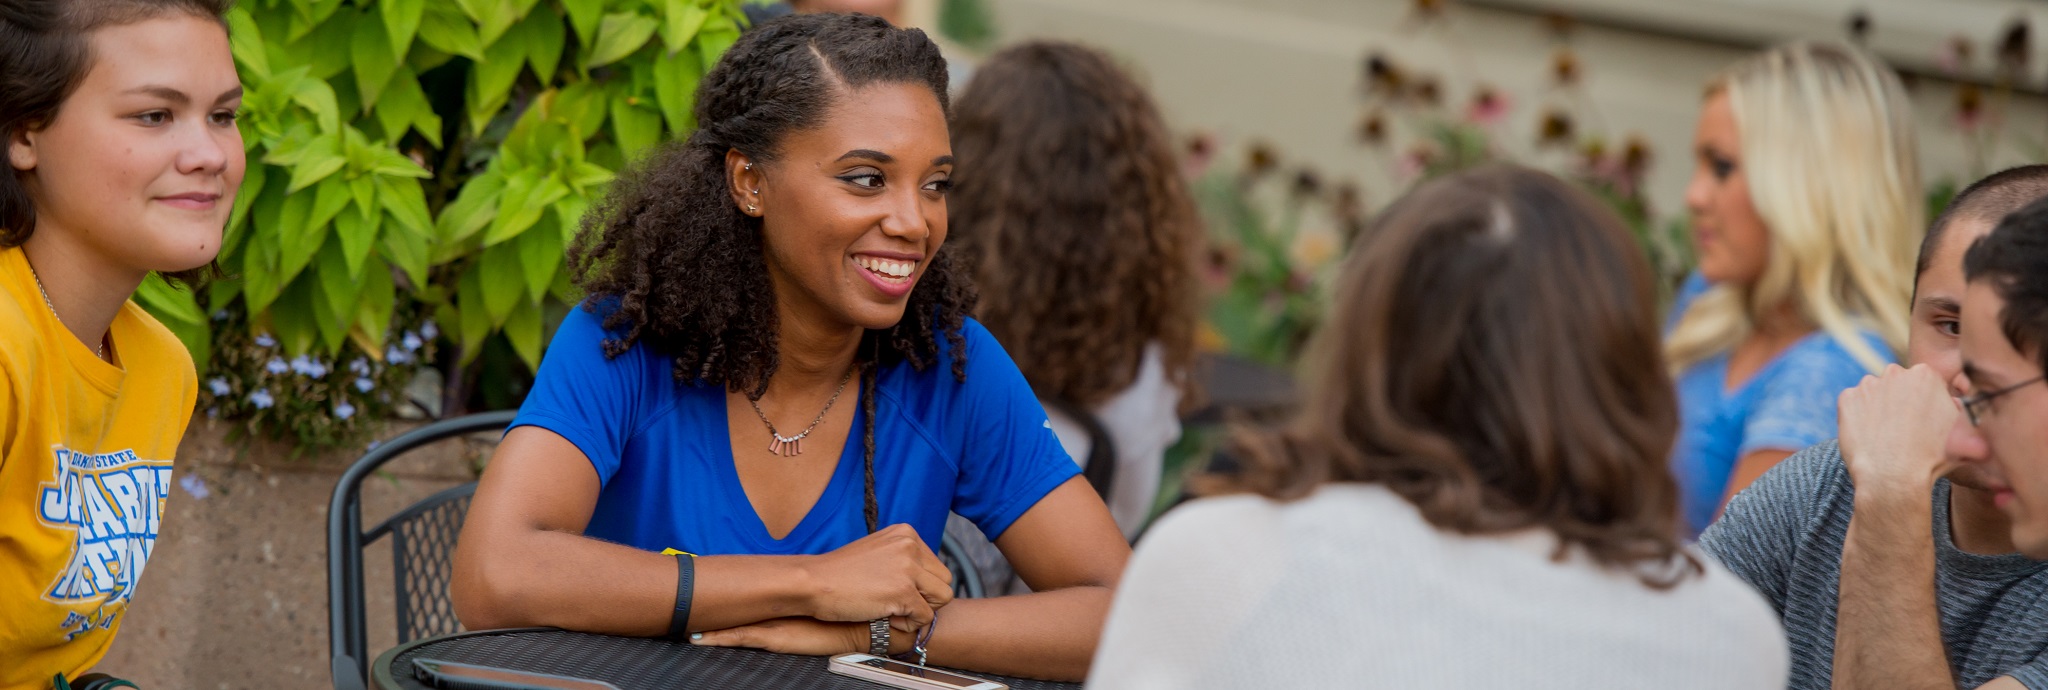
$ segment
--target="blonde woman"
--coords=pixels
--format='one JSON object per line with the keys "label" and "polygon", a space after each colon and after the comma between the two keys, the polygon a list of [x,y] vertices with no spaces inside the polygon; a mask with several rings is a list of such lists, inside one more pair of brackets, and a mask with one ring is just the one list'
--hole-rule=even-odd
{"label": "blonde woman", "polygon": [[1727,499],[1791,453],[1834,436],[1836,397],[1892,360],[1907,331],[1913,255],[1924,213],[1909,106],[1895,74],[1852,47],[1803,42],[1784,45],[1737,63],[1709,84],[1696,134],[1696,168],[1686,196],[1700,259],[1699,273],[1682,289],[1665,347],[1678,379],[1682,426],[1672,462],[1682,490],[1687,528],[1695,535],[1713,519]]}

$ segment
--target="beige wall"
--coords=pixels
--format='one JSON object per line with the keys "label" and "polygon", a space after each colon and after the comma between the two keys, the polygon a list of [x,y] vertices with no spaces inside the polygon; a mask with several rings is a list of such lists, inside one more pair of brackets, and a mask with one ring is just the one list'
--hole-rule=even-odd
{"label": "beige wall", "polygon": [[[1410,0],[991,0],[1004,42],[1040,37],[1076,40],[1104,47],[1127,62],[1150,86],[1177,130],[1212,130],[1238,143],[1253,139],[1272,141],[1286,159],[1311,162],[1335,177],[1353,177],[1365,183],[1371,204],[1382,204],[1400,191],[1388,156],[1370,154],[1352,138],[1365,103],[1358,90],[1364,56],[1375,49],[1444,80],[1451,107],[1461,108],[1474,80],[1508,92],[1515,107],[1497,139],[1516,159],[1556,167],[1560,154],[1532,154],[1540,103],[1568,96],[1549,89],[1549,59],[1555,44],[1540,18],[1529,13],[1454,6],[1446,24],[1419,27],[1409,19]],[[1616,140],[1637,132],[1650,140],[1656,155],[1648,185],[1660,216],[1679,213],[1691,163],[1689,152],[1700,88],[1706,78],[1745,52],[1722,44],[1582,24],[1570,40],[1585,69],[1585,93],[1604,123],[1580,121]],[[1661,12],[1672,3],[1615,0],[1496,0],[1502,4],[1638,13],[1643,21],[1765,39],[1839,36],[1843,0],[1696,0],[1692,14]],[[2013,0],[1943,0],[1942,25],[1930,28],[1929,13],[1887,0],[1870,4],[1879,30],[1872,42],[1896,60],[1924,48],[1918,67],[1932,66],[1943,35],[1961,33],[1987,42],[2012,15]],[[1945,124],[1953,111],[1954,83],[1920,79],[1914,93],[1927,179],[1969,176],[1977,166],[1956,129]],[[2048,115],[2037,98],[2022,97],[2009,115],[2036,142],[2048,136]],[[2008,139],[1988,163],[1992,169],[2041,158]],[[1796,6],[1802,11],[1758,19],[1759,7]],[[1757,35],[1774,23],[1787,27],[1776,36]],[[1701,15],[1696,7],[1716,5],[1720,11]],[[1884,29],[1911,22],[1914,31]]]}

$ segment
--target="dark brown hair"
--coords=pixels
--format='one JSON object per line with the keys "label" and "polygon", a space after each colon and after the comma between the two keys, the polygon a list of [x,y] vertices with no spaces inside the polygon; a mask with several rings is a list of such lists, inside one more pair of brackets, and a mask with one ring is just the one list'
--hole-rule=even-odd
{"label": "dark brown hair", "polygon": [[[761,220],[742,213],[731,197],[724,155],[734,149],[756,162],[775,161],[787,136],[822,124],[832,106],[859,87],[879,82],[923,85],[935,95],[942,110],[948,106],[946,64],[935,45],[919,30],[894,28],[881,19],[865,15],[811,14],[777,18],[746,32],[723,55],[698,86],[694,115],[700,127],[683,142],[667,144],[621,176],[588,216],[568,255],[571,276],[612,336],[599,345],[612,358],[642,343],[673,359],[672,378],[681,385],[715,385],[759,399],[779,365],[776,297],[765,265]],[[948,338],[954,377],[964,380],[966,349],[961,328],[974,303],[974,289],[955,265],[950,244],[936,253],[913,289],[903,319],[891,329],[866,331],[856,357],[861,369],[862,436],[869,530],[876,527],[873,482],[876,367],[903,360],[922,371],[938,360],[938,337]]]}
{"label": "dark brown hair", "polygon": [[1247,490],[1282,500],[1302,497],[1326,482],[1369,482],[1383,485],[1415,505],[1427,522],[1461,534],[1493,534],[1545,527],[1560,538],[1558,559],[1577,546],[1602,566],[1634,572],[1649,587],[1668,588],[1701,567],[1680,545],[1677,485],[1665,465],[1677,428],[1676,400],[1660,349],[1651,270],[1620,220],[1591,196],[1545,173],[1512,166],[1487,166],[1425,183],[1380,215],[1344,264],[1333,313],[1313,352],[1307,402],[1293,422],[1274,432],[1241,431],[1235,445],[1245,470],[1233,479],[1209,481],[1212,488]]}
{"label": "dark brown hair", "polygon": [[[55,118],[64,101],[78,88],[93,62],[88,35],[98,28],[130,24],[174,14],[188,14],[222,23],[230,0],[0,0],[0,152],[17,132],[40,130]],[[8,167],[9,174],[0,175],[0,247],[14,247],[26,242],[35,230],[36,213],[20,172]],[[175,275],[199,275],[196,270]]]}
{"label": "dark brown hair", "polygon": [[2006,302],[1999,316],[2001,331],[2014,348],[2024,354],[2032,352],[2043,369],[2048,371],[2048,199],[2040,199],[2005,217],[1989,234],[1973,243],[1963,259],[1968,282],[1990,281],[1998,295]]}
{"label": "dark brown hair", "polygon": [[1994,173],[1967,186],[1952,199],[1931,224],[1923,238],[1915,268],[1915,280],[1927,270],[1940,241],[1953,221],[1964,218],[1980,219],[1995,224],[2007,215],[2048,194],[2048,165],[2032,164],[2010,168]]}
{"label": "dark brown hair", "polygon": [[1185,389],[1192,359],[1199,292],[1192,263],[1202,232],[1181,177],[1164,121],[1146,92],[1101,52],[1067,42],[1032,42],[1006,49],[985,62],[960,98],[952,122],[956,188],[949,200],[951,234],[972,260],[981,302],[977,317],[1004,346],[1038,394],[1085,406],[1096,405],[1132,384],[1149,343],[1160,343],[1169,380]]}

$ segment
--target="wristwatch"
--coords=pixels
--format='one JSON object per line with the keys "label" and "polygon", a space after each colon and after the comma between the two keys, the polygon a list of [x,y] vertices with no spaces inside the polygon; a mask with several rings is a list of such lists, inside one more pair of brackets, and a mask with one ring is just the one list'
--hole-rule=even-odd
{"label": "wristwatch", "polygon": [[886,617],[870,621],[870,655],[881,657],[887,657],[890,646],[891,634],[890,621]]}

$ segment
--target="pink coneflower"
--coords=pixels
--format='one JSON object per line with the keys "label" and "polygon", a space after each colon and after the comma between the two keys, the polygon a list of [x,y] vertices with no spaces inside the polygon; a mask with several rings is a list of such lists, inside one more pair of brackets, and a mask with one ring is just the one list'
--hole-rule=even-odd
{"label": "pink coneflower", "polygon": [[1468,105],[1465,116],[1468,121],[1483,127],[1489,127],[1496,124],[1506,117],[1511,105],[1507,97],[1489,86],[1481,86]]}

